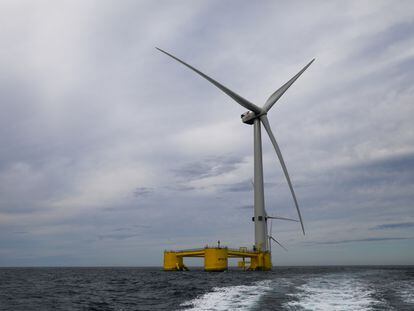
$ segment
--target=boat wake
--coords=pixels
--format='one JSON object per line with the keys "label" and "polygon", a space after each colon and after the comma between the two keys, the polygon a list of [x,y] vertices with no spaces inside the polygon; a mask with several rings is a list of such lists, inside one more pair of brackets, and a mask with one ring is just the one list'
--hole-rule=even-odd
{"label": "boat wake", "polygon": [[251,285],[244,285],[225,287],[216,287],[210,292],[204,294],[192,300],[186,301],[180,305],[186,310],[195,310],[199,311],[208,310],[215,310],[219,311],[223,310],[250,310],[259,300],[262,295],[271,290],[271,280],[265,280],[254,283]]}
{"label": "boat wake", "polygon": [[296,293],[286,294],[293,299],[285,304],[287,310],[339,310],[343,311],[352,310],[371,310],[375,307],[384,303],[375,298],[375,291],[364,284],[363,280],[355,276],[343,274],[334,274],[329,276],[311,278],[304,284],[298,287]]}

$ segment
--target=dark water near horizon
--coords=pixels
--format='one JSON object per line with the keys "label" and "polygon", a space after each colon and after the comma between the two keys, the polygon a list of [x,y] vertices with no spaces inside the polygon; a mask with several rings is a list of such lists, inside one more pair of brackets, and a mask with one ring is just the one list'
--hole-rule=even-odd
{"label": "dark water near horizon", "polygon": [[199,270],[184,272],[165,272],[158,268],[0,268],[0,310],[414,310],[414,266],[408,267],[290,267],[276,268],[270,272],[247,272],[235,270],[219,273],[209,273]]}

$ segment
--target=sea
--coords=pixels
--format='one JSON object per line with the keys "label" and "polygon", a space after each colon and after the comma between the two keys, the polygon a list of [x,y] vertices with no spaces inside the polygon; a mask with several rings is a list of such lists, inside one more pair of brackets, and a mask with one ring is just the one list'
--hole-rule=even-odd
{"label": "sea", "polygon": [[163,310],[410,310],[414,310],[414,266],[358,267],[280,267],[268,272],[253,272],[231,269],[225,272],[205,272],[199,267],[187,272],[165,272],[160,268],[115,267],[63,268],[0,268],[0,310]]}

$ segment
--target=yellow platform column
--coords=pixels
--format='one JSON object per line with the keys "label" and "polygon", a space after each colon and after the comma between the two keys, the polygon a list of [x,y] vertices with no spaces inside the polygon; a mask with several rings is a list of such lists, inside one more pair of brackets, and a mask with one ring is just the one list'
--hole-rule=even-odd
{"label": "yellow platform column", "polygon": [[271,253],[269,252],[261,252],[257,254],[257,256],[251,258],[251,264],[249,268],[249,270],[260,271],[268,271],[272,269],[271,257]]}
{"label": "yellow platform column", "polygon": [[259,265],[259,255],[256,256],[251,258],[250,265],[248,269],[249,270],[253,271],[260,270],[258,269]]}
{"label": "yellow platform column", "polygon": [[180,271],[184,269],[183,258],[177,255],[175,252],[165,251],[164,254],[164,270],[167,271]]}
{"label": "yellow platform column", "polygon": [[205,249],[204,264],[204,270],[207,271],[224,271],[228,269],[228,252],[227,248],[207,248]]}
{"label": "yellow platform column", "polygon": [[268,270],[272,270],[271,254],[270,252],[267,252],[263,253],[263,270],[268,271]]}

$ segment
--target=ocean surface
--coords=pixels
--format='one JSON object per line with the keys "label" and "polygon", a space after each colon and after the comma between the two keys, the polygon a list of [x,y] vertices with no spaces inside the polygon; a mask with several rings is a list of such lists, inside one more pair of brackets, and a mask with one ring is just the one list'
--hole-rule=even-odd
{"label": "ocean surface", "polygon": [[0,268],[0,310],[414,310],[414,266],[409,267],[290,267],[276,268],[270,272],[247,272],[236,270],[217,273],[208,273],[198,269],[187,272],[165,272],[158,268]]}

